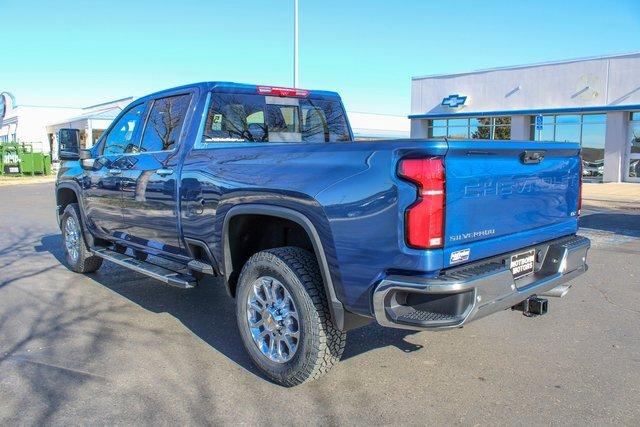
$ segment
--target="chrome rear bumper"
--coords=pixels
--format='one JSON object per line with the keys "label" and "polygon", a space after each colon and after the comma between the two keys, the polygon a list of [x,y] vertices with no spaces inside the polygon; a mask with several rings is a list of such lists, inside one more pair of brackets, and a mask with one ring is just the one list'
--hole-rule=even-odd
{"label": "chrome rear bumper", "polygon": [[[423,278],[407,276],[390,276],[380,282],[374,291],[373,300],[375,318],[380,325],[388,327],[419,330],[433,330],[455,328],[488,315],[511,307],[533,295],[541,295],[578,276],[587,270],[586,256],[591,243],[588,238],[574,235],[540,244],[514,252],[443,271],[437,278]],[[534,274],[515,280],[509,268],[510,256],[514,253],[523,251],[529,249],[536,249],[536,262]]]}

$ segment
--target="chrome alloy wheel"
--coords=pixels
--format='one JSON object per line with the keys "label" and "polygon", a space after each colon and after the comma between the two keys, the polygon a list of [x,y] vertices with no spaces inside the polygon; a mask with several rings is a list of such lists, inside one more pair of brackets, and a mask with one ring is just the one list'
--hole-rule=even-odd
{"label": "chrome alloy wheel", "polygon": [[64,225],[64,229],[65,233],[64,240],[66,250],[73,263],[76,263],[79,257],[80,247],[80,238],[81,240],[80,231],[78,225],[75,219],[70,215],[66,220]]}
{"label": "chrome alloy wheel", "polygon": [[295,354],[299,344],[300,336],[300,327],[297,309],[289,292],[280,281],[272,277],[263,276],[253,282],[252,289],[247,300],[247,318],[251,334],[254,342],[263,355],[275,362],[280,363],[288,362]]}

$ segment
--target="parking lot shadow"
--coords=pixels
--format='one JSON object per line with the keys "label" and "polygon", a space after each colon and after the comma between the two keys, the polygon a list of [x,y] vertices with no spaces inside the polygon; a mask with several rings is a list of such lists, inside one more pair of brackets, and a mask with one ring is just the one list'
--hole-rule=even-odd
{"label": "parking lot shadow", "polygon": [[41,238],[40,244],[34,247],[35,252],[48,252],[52,254],[60,263],[65,263],[65,256],[63,247],[62,236],[61,234],[53,234],[49,235],[46,235]]}
{"label": "parking lot shadow", "polygon": [[606,212],[608,213],[596,213],[580,217],[579,222],[580,228],[585,228],[610,232],[616,234],[634,237],[640,237],[640,215]]}
{"label": "parking lot shadow", "polygon": [[[186,290],[172,287],[110,263],[106,261],[98,271],[87,276],[146,310],[156,313],[167,313],[177,319],[194,334],[228,358],[249,371],[264,378],[251,363],[244,349],[236,326],[235,300],[227,294],[221,279],[208,280],[192,289]],[[347,345],[342,359],[347,359],[380,347],[394,346],[406,353],[420,350],[422,346],[405,341],[405,337],[416,332],[412,331],[383,328],[374,323],[348,332]],[[44,235],[39,245],[35,247],[36,252],[48,251],[61,263],[65,263],[61,234]]]}

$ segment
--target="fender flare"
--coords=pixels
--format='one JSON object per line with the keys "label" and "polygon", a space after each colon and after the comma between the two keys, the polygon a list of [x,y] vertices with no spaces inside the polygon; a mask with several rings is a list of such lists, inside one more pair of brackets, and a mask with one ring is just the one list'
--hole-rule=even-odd
{"label": "fender flare", "polygon": [[[56,201],[57,203],[58,194],[61,189],[68,189],[74,192],[76,196],[76,199],[81,208],[81,214],[84,215],[83,202],[82,204],[81,191],[80,186],[74,182],[63,182],[56,185],[55,191]],[[58,218],[62,215],[63,212],[60,212],[60,206],[56,204],[56,207]],[[84,222],[84,218],[83,219]]]}
{"label": "fender flare", "polygon": [[277,217],[293,221],[302,227],[307,234],[312,244],[315,255],[318,261],[320,270],[324,285],[326,297],[327,297],[332,318],[336,327],[340,329],[344,329],[345,323],[345,312],[343,304],[337,298],[333,282],[322,242],[316,228],[307,216],[295,210],[278,206],[262,204],[244,204],[233,207],[229,210],[224,217],[222,233],[222,259],[224,267],[224,275],[228,286],[229,275],[233,269],[230,251],[230,245],[228,237],[229,225],[232,218],[238,215],[247,214],[254,214]]}
{"label": "fender flare", "polygon": [[[57,184],[55,189],[56,203],[57,201],[58,193],[60,189],[68,189],[74,192],[76,196],[76,199],[80,209],[80,218],[83,224],[83,234],[85,242],[89,247],[94,247],[94,238],[88,229],[86,225],[86,219],[83,201],[81,194],[82,194],[80,185],[75,182],[66,181]],[[56,204],[56,218],[58,222],[58,226],[60,227],[60,219],[63,212],[60,212],[60,206]]]}

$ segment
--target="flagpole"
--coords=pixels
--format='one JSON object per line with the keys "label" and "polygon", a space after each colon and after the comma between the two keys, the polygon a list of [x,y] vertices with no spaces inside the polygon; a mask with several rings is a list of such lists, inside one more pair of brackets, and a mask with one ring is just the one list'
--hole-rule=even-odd
{"label": "flagpole", "polygon": [[299,72],[298,37],[298,0],[294,0],[294,67],[293,84],[294,88],[299,86]]}

